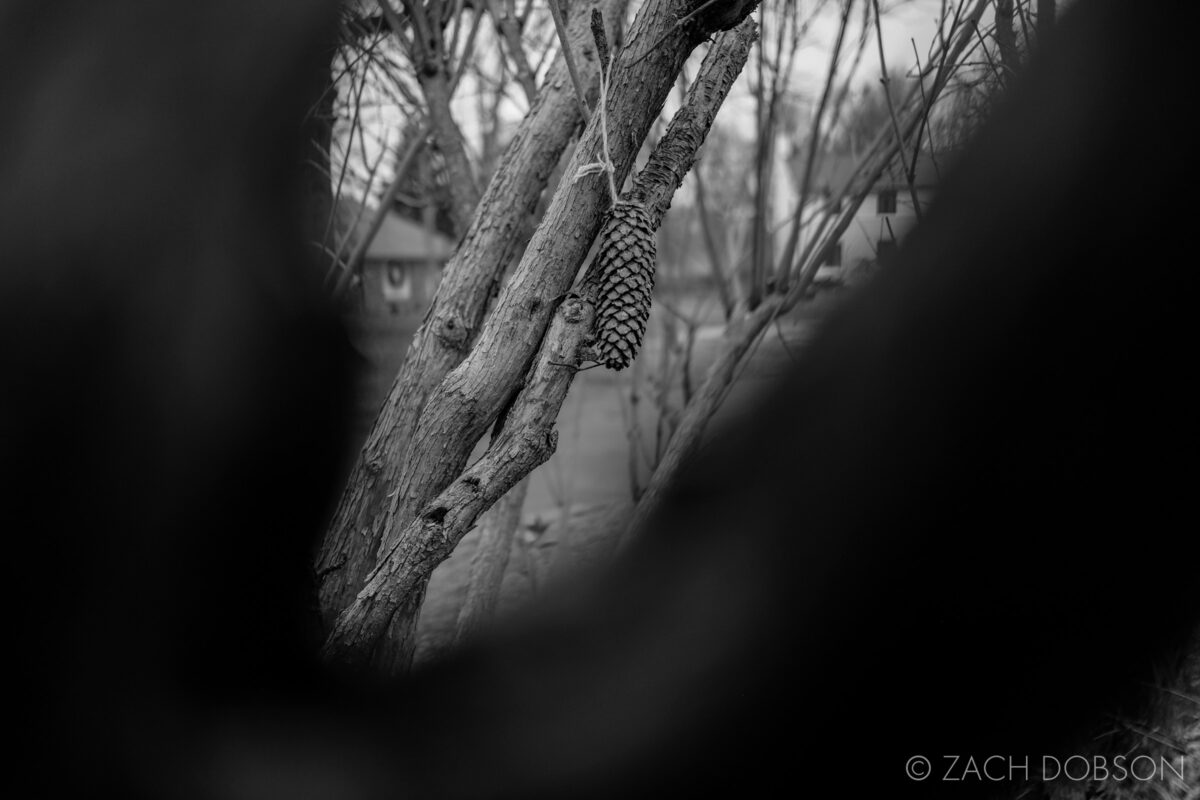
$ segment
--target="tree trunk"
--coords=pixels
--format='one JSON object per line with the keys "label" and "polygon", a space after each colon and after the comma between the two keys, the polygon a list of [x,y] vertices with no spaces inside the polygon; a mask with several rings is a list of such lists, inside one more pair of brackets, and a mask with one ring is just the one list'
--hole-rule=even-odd
{"label": "tree trunk", "polygon": [[[485,313],[532,210],[581,119],[561,54],[551,69],[536,103],[522,124],[476,208],[466,233],[446,267],[429,312],[409,347],[406,358],[351,473],[341,499],[316,560],[322,617],[327,627],[352,602],[375,563],[383,532],[394,523],[395,505],[406,449],[431,392],[462,360],[481,325]],[[594,86],[599,78],[593,46],[590,50],[590,9],[601,8],[608,22],[621,19],[627,0],[591,0],[573,13],[568,25],[572,46],[585,57],[579,60],[585,81]]]}

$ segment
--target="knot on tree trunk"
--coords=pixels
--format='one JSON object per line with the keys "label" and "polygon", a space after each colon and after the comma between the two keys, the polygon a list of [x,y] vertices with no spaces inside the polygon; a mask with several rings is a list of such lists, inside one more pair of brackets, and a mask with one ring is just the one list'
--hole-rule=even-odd
{"label": "knot on tree trunk", "polygon": [[447,347],[455,350],[464,351],[469,337],[469,329],[462,317],[454,312],[437,316],[434,328],[434,335]]}

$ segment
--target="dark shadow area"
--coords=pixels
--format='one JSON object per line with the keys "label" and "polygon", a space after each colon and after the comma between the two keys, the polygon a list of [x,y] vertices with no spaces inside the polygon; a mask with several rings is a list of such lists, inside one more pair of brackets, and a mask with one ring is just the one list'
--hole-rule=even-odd
{"label": "dark shadow area", "polygon": [[[326,81],[334,9],[318,0],[220,0],[185,4],[0,3],[0,472],[4,486],[15,796],[236,798],[804,796],[1013,797],[1012,782],[946,781],[947,756],[1065,757],[1083,747],[1112,713],[1138,714],[1157,675],[1177,676],[1200,613],[1196,590],[1194,312],[1196,282],[1182,198],[1195,186],[1194,146],[1179,103],[1189,95],[1193,10],[1080,0],[944,183],[929,215],[876,279],[830,315],[794,373],[716,439],[685,475],[650,532],[609,575],[562,593],[484,641],[401,682],[334,675],[320,666],[309,560],[347,456],[356,358],[335,315],[323,304],[305,241],[305,116]],[[931,777],[915,782],[904,770],[916,754],[931,759]]]}

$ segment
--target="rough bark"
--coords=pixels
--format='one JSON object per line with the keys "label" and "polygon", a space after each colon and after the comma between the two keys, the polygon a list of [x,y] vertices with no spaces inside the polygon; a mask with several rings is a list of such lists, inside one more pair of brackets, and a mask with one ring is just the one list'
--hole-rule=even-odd
{"label": "rough bark", "polygon": [[[461,362],[479,328],[505,268],[527,225],[527,219],[581,120],[561,57],[555,62],[533,108],[521,126],[477,206],[469,228],[447,265],[429,311],[408,349],[407,355],[355,464],[316,561],[322,618],[328,626],[354,598],[374,564],[383,532],[394,520],[394,500],[405,450],[431,391]],[[603,9],[606,20],[620,20],[627,0],[593,0],[573,12],[568,27],[573,44],[582,55],[581,66],[588,85],[598,84],[598,66],[590,43],[589,12],[592,7]]]}
{"label": "rough bark", "polygon": [[[599,229],[608,198],[605,176],[591,176],[562,186],[469,357],[436,390],[416,430],[393,503],[393,512],[379,564],[354,602],[339,618],[323,652],[327,658],[354,665],[374,664],[386,670],[403,669],[408,662],[414,610],[433,568],[449,554],[482,510],[552,452],[555,436],[552,427],[575,372],[569,365],[578,363],[590,338],[594,311],[592,299],[572,294],[554,313]],[[614,70],[608,119],[619,119],[629,135],[609,134],[612,160],[622,181],[688,53],[709,33],[700,28],[672,24],[697,3],[662,0],[644,5]],[[634,189],[658,223],[746,56],[755,31],[752,20],[717,39],[683,110],[669,128]],[[509,411],[504,433],[480,461],[458,477],[475,443],[518,388],[532,358],[537,362]],[[598,158],[601,137],[597,114],[584,134],[566,174]]]}

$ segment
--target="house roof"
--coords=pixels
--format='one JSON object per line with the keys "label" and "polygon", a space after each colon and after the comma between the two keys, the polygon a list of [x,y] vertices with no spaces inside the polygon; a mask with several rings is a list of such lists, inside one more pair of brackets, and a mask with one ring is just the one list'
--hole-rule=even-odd
{"label": "house roof", "polygon": [[[414,222],[393,211],[388,211],[378,232],[369,246],[366,255],[366,260],[385,261],[422,261],[426,260],[445,261],[453,252],[455,244],[449,237]],[[355,199],[342,198],[337,204],[337,228],[345,233],[354,224],[358,236],[366,235],[377,209],[370,206],[362,207]]]}

